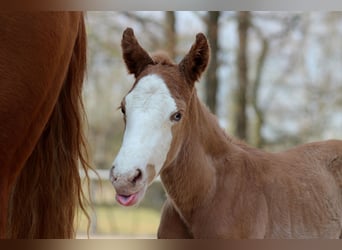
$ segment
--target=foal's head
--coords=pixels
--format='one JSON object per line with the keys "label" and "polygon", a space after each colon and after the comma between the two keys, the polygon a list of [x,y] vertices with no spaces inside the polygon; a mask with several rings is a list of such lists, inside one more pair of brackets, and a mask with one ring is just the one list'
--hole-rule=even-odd
{"label": "foal's head", "polygon": [[176,157],[181,145],[181,139],[184,135],[184,128],[188,120],[188,104],[194,89],[194,83],[198,80],[208,64],[210,51],[207,40],[203,34],[197,34],[195,42],[188,53],[179,64],[173,63],[167,56],[160,54],[151,57],[137,42],[132,29],[128,28],[123,33],[121,45],[123,52],[123,57],[129,72],[135,76],[135,81],[132,88],[122,101],[121,108],[126,126],[122,146],[113,164],[110,177],[117,193],[116,199],[121,204],[127,206],[133,205],[141,201],[148,186],[159,174]]}

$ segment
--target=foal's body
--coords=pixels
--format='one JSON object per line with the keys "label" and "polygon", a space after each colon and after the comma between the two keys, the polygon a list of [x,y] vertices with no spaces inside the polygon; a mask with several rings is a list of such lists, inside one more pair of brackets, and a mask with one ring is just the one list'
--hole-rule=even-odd
{"label": "foal's body", "polygon": [[[197,120],[188,131],[188,137],[189,145],[185,144],[171,166],[161,173],[161,179],[169,196],[163,208],[162,218],[158,234],[159,238],[338,238],[341,232],[342,218],[342,194],[339,186],[342,182],[334,176],[336,170],[342,171],[342,141],[330,141],[306,144],[281,153],[269,153],[258,150],[226,136],[213,117],[205,107],[198,105],[198,98],[194,96],[193,101],[195,106],[200,107],[198,112],[192,113],[198,115]],[[184,166],[184,168],[177,168],[177,164]],[[198,131],[202,131],[201,136],[198,136]],[[211,124],[205,128],[204,124]],[[209,140],[211,145],[206,144]]]}
{"label": "foal's body", "polygon": [[128,29],[124,32],[122,41],[123,57],[130,73],[135,75],[136,80],[132,88],[122,101],[121,107],[126,125],[122,147],[111,168],[111,180],[116,190],[116,198],[121,205],[130,206],[141,201],[148,186],[159,173],[168,197],[163,209],[161,221],[158,233],[158,238],[337,238],[341,235],[342,221],[342,141],[330,141],[306,144],[281,153],[267,153],[249,146],[226,135],[224,131],[220,128],[216,119],[198,99],[194,85],[206,67],[209,59],[209,47],[204,34],[198,34],[195,42],[188,53],[178,65],[162,55],[151,57],[140,46],[134,36],[133,30]]}

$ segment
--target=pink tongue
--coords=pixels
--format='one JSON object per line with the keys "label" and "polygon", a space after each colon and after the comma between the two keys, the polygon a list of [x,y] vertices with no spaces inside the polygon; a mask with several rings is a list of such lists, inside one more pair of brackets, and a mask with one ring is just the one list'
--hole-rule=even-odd
{"label": "pink tongue", "polygon": [[134,202],[137,195],[138,194],[127,195],[129,196],[121,195],[117,194],[116,197],[116,199],[121,205],[128,206],[132,205],[136,202]]}

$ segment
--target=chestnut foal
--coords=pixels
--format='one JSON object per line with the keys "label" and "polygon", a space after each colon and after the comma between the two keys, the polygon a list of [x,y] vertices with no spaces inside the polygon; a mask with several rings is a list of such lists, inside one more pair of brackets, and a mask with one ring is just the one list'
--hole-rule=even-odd
{"label": "chestnut foal", "polygon": [[199,100],[194,86],[208,64],[210,52],[206,37],[202,34],[197,34],[195,42],[188,53],[179,64],[173,63],[169,58],[162,54],[151,56],[140,46],[131,28],[124,30],[122,41],[123,58],[130,73],[134,74],[136,80],[132,88],[122,101],[121,108],[126,126],[122,146],[113,164],[110,177],[116,191],[116,199],[121,205],[130,206],[138,203],[143,199],[146,189],[159,174],[168,196],[163,208],[158,234],[158,238],[337,238],[341,235],[342,221],[342,141],[334,140],[307,144],[279,153],[269,153],[256,149],[228,136],[220,127],[217,120]]}

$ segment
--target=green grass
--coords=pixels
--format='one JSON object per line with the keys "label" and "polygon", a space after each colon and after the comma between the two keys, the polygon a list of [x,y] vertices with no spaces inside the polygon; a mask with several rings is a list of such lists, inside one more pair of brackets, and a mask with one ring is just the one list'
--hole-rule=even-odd
{"label": "green grass", "polygon": [[[108,206],[105,205],[101,206],[96,206],[94,209],[96,213],[96,220],[91,220],[96,222],[96,230],[91,230],[89,235],[129,235],[133,236],[146,235],[156,235],[160,219],[160,212],[154,209],[147,208],[141,207],[131,207],[127,208],[116,206]],[[84,215],[82,214],[79,219],[77,234],[86,234],[87,230],[87,221]],[[89,212],[90,216],[92,216],[91,213],[93,212]]]}

